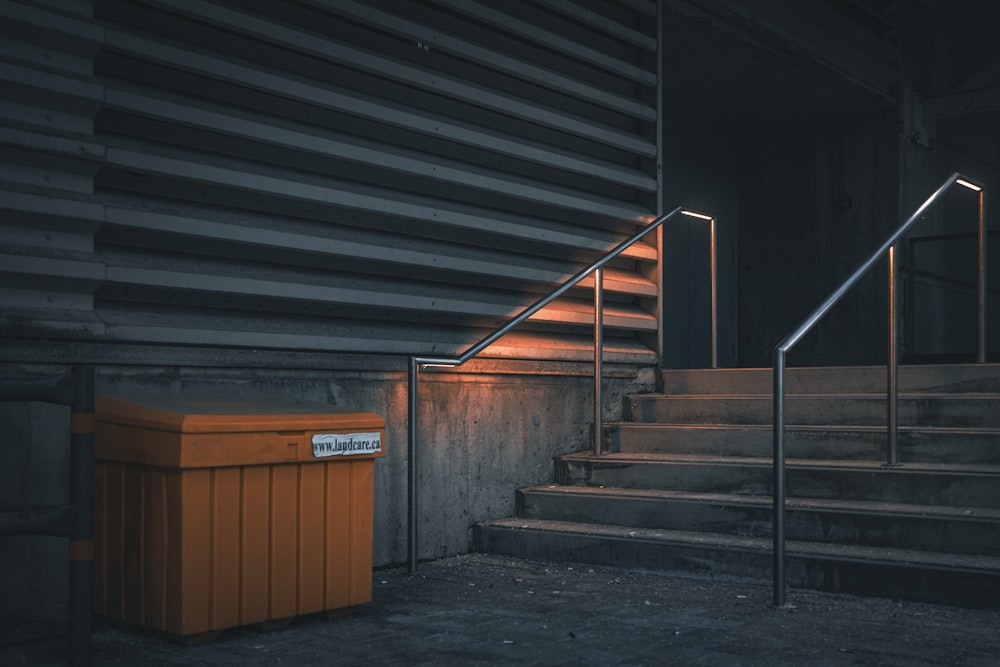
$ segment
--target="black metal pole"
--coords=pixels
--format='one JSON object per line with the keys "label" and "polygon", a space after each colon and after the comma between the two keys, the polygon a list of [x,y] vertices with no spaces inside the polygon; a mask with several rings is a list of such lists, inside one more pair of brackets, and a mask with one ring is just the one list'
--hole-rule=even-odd
{"label": "black metal pole", "polygon": [[408,372],[408,518],[408,568],[410,574],[415,574],[417,570],[417,545],[418,539],[417,516],[417,444],[418,422],[418,376],[419,368],[415,357],[410,357]]}
{"label": "black metal pole", "polygon": [[75,510],[73,532],[69,547],[69,633],[68,643],[70,664],[81,666],[90,665],[90,640],[92,632],[94,557],[93,512],[94,400],[94,369],[89,367],[73,368],[74,388],[71,415],[71,444],[70,455],[71,477],[71,502]]}

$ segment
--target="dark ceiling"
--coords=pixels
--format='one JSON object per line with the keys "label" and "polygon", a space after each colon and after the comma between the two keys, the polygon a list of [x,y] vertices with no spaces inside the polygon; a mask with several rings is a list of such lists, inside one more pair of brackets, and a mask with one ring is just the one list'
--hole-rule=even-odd
{"label": "dark ceiling", "polygon": [[847,81],[831,70],[791,50],[783,53],[777,48],[765,48],[719,29],[707,21],[671,12],[665,19],[663,43],[665,59],[665,110],[667,119],[674,114],[708,123],[725,125],[737,133],[868,113],[881,109],[891,109],[893,103],[885,98]]}
{"label": "dark ceiling", "polygon": [[[914,50],[928,76],[935,78],[924,87],[938,86],[939,94],[967,90],[997,90],[1000,85],[1000,3],[995,0],[904,0],[908,5],[892,0],[773,0],[744,4],[734,0],[664,0],[665,117],[681,117],[727,127],[735,134],[894,110],[899,64],[900,21],[904,11],[919,13],[924,23]],[[849,67],[830,66],[841,57]],[[887,71],[894,78],[885,84]],[[867,77],[866,70],[879,72]]]}

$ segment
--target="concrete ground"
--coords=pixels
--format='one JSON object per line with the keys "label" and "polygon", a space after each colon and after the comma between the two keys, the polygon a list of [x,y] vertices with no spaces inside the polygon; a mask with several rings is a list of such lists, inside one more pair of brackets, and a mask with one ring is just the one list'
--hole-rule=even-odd
{"label": "concrete ground", "polygon": [[[164,640],[99,624],[93,639],[92,664],[97,665],[491,665],[907,665],[1000,665],[1000,610],[978,610],[791,590],[787,607],[773,608],[771,587],[728,581],[713,581],[615,569],[535,562],[478,553],[421,564],[414,577],[402,569],[375,571],[373,600],[345,618],[328,621],[325,615],[298,618],[283,630],[263,632],[245,628],[227,631],[211,643],[187,648]],[[0,665],[60,665],[64,641],[9,637],[10,631],[0,634]]]}

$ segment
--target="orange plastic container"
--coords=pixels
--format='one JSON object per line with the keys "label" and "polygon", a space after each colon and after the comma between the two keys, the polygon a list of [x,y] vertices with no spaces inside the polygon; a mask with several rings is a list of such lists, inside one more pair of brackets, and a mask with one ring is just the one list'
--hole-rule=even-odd
{"label": "orange plastic container", "polygon": [[384,455],[384,420],[377,414],[344,411],[325,404],[283,400],[230,401],[169,397],[124,399],[98,396],[95,413],[95,611],[103,616],[167,635],[186,644],[210,639],[223,629],[244,625],[279,626],[297,615],[348,608],[371,600],[374,459]]}

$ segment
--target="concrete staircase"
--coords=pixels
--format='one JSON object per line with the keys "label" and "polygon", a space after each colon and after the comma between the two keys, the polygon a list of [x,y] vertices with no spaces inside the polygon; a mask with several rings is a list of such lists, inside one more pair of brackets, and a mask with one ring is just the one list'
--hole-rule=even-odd
{"label": "concrete staircase", "polygon": [[[794,587],[1000,609],[1000,364],[900,367],[898,467],[885,467],[885,367],[790,368],[786,379],[787,584]],[[772,409],[770,368],[662,371],[662,393],[628,397],[625,422],[608,425],[604,433],[606,454],[595,458],[589,451],[564,455],[555,459],[555,484],[517,490],[517,517],[478,524],[474,532],[478,550],[529,558],[671,571],[701,576],[770,582],[772,574]]]}

